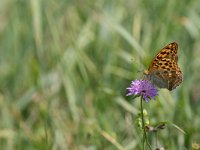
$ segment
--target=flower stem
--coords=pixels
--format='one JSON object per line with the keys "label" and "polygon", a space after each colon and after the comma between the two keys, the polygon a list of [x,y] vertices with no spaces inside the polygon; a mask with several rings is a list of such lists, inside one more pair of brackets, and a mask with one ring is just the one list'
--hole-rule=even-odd
{"label": "flower stem", "polygon": [[143,108],[143,102],[142,104],[143,100],[143,96],[141,96],[141,105],[140,103],[141,107],[140,105],[141,109],[141,114],[142,122],[143,136],[143,150],[145,150],[145,142],[146,142],[150,150],[152,150],[152,148],[147,138],[147,136],[146,132],[144,119]]}

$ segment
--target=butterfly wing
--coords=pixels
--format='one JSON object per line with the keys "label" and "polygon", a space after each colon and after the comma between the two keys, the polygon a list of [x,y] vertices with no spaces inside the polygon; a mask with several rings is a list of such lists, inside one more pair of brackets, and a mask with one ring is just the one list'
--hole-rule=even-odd
{"label": "butterfly wing", "polygon": [[177,70],[165,71],[167,70],[154,70],[154,71],[147,75],[147,79],[149,80],[155,85],[160,88],[166,88],[171,91],[172,90],[176,88],[176,87],[182,83],[182,72]]}
{"label": "butterfly wing", "polygon": [[175,70],[171,71],[171,77],[169,79],[168,84],[168,88],[170,91],[174,89],[182,83],[182,73],[179,67],[177,70]]}
{"label": "butterfly wing", "polygon": [[166,88],[171,91],[172,90],[176,88],[182,81],[182,73],[179,67],[178,66],[178,45],[176,42],[172,42],[174,43],[171,43],[159,51],[159,52],[151,63],[148,69],[145,74],[147,75],[147,79],[149,80],[155,85],[160,88]]}

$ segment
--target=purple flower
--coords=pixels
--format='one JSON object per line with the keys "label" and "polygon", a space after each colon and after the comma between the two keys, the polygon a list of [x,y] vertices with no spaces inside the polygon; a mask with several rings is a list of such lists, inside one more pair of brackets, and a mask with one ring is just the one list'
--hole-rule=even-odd
{"label": "purple flower", "polygon": [[156,94],[157,96],[158,90],[147,80],[134,80],[136,81],[132,81],[130,86],[127,88],[128,92],[126,96],[135,95],[137,95],[138,97],[138,95],[143,97],[146,102],[152,98],[155,99]]}

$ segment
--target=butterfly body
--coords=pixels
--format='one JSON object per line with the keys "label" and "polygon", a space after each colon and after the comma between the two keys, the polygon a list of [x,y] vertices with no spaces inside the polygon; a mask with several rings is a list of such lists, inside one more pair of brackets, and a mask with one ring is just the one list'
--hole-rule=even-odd
{"label": "butterfly body", "polygon": [[159,88],[166,88],[171,91],[172,90],[182,83],[182,73],[178,65],[178,44],[175,42],[173,42],[166,46],[162,49],[159,52],[151,63],[148,69],[144,72],[146,79],[152,82],[152,84],[153,84]]}

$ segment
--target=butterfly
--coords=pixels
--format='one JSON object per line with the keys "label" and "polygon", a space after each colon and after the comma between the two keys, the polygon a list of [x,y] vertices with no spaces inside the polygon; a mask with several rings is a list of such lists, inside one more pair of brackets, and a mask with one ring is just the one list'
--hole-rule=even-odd
{"label": "butterfly", "polygon": [[178,44],[175,42],[173,42],[162,48],[153,60],[150,65],[148,69],[144,71],[145,78],[151,82],[151,83],[159,88],[165,88],[169,90],[170,91],[174,89],[182,83],[183,79],[182,72],[178,65]]}

